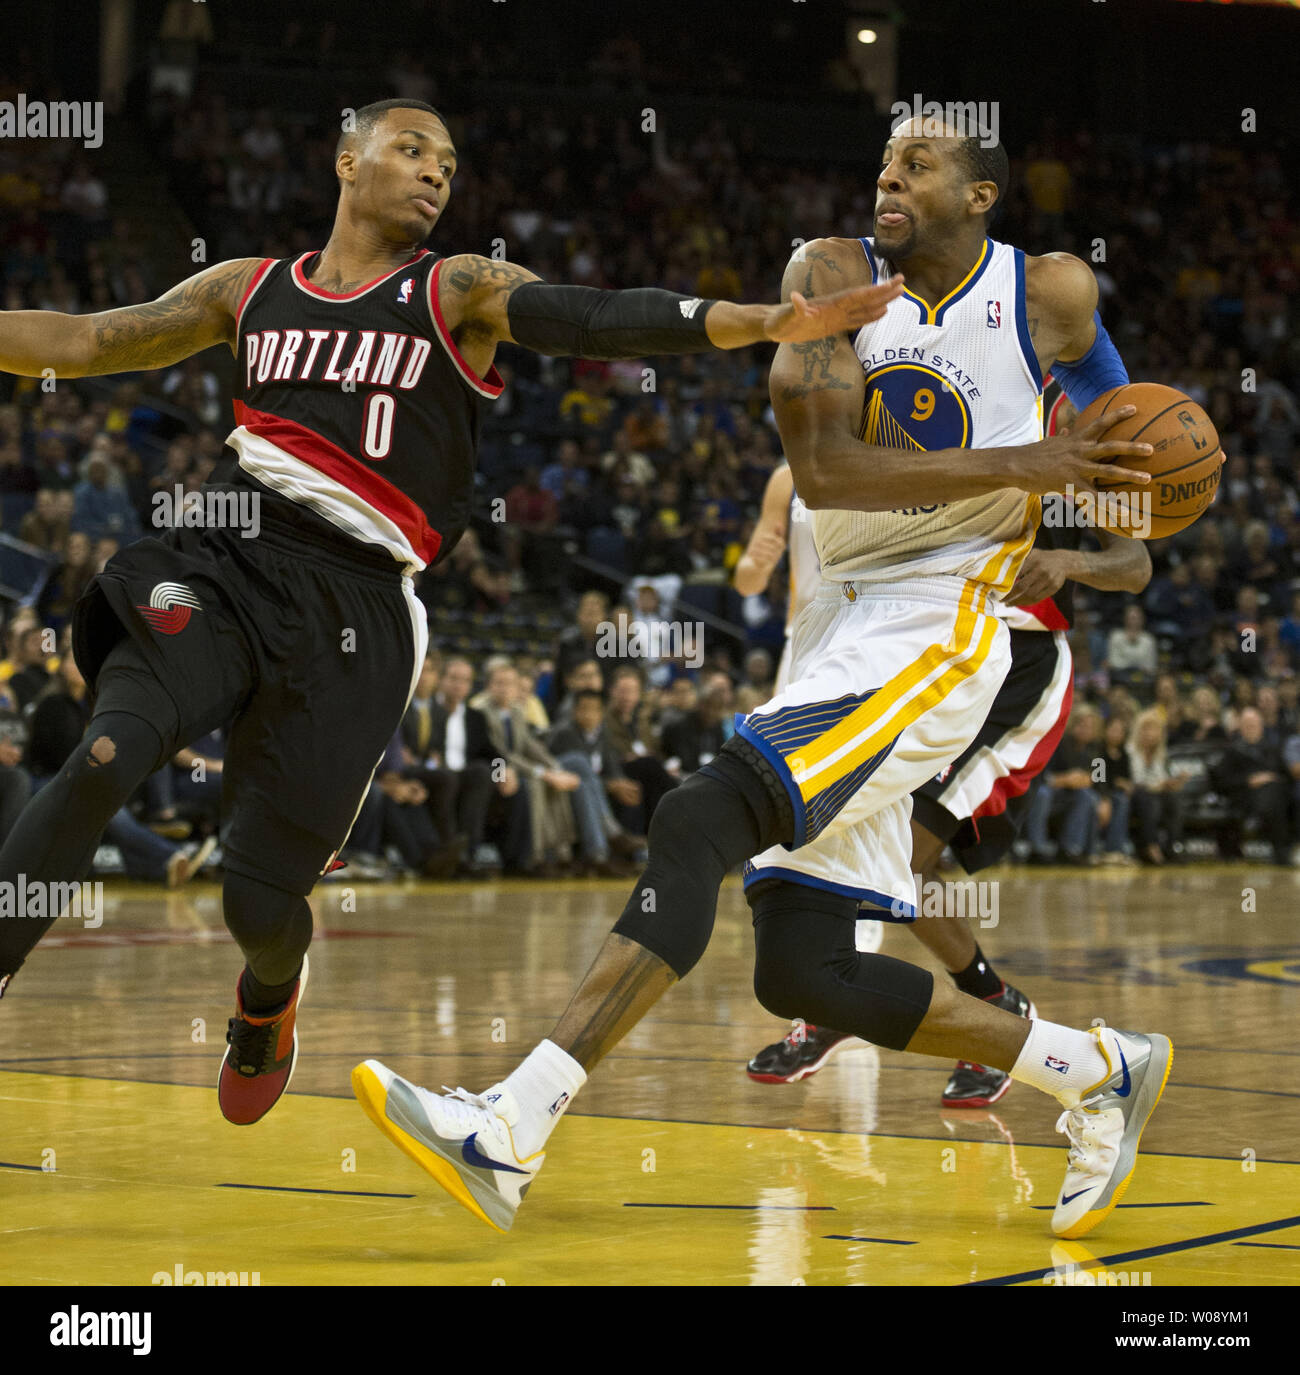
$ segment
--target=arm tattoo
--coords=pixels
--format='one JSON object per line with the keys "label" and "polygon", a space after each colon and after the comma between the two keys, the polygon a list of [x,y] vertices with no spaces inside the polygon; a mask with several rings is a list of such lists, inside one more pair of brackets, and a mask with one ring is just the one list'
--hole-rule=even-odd
{"label": "arm tattoo", "polygon": [[[800,291],[806,299],[812,299],[814,295],[814,280],[816,273],[816,264],[820,263],[825,268],[838,276],[843,276],[842,270],[832,255],[820,249],[811,249],[804,254],[804,259],[808,264],[804,285]],[[839,284],[835,284],[835,289],[839,289]]]}
{"label": "arm tattoo", "polygon": [[836,336],[798,343],[789,346],[792,352],[801,356],[803,364],[803,380],[799,383],[783,386],[781,390],[782,398],[787,401],[795,400],[815,392],[835,389],[850,390],[850,383],[834,374],[831,370],[838,342]]}
{"label": "arm tattoo", "polygon": [[676,980],[676,975],[666,963],[630,938],[611,933],[587,976],[551,1037],[588,1071],[612,1049]]}
{"label": "arm tattoo", "polygon": [[235,315],[245,290],[263,259],[241,259],[217,265],[182,282],[154,302],[91,315],[95,352],[90,364],[92,375],[166,366],[223,341],[233,340]]}
{"label": "arm tattoo", "polygon": [[[469,255],[440,280],[440,304],[444,317],[458,321],[452,332],[457,341],[476,340],[491,343],[498,337],[505,315],[506,303],[511,293],[522,284],[541,280],[537,275],[510,262]],[[467,316],[467,304],[472,300],[472,315]]]}

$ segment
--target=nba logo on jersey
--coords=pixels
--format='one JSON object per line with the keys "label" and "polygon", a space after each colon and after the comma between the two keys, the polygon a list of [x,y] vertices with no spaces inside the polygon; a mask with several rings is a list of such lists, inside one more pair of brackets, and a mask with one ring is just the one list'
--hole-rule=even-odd
{"label": "nba logo on jersey", "polygon": [[1069,1069],[1069,1062],[1063,1060],[1057,1057],[1051,1055],[1047,1055],[1044,1062],[1046,1067],[1063,1074],[1067,1073]]}
{"label": "nba logo on jersey", "polygon": [[935,782],[942,784],[949,776],[952,770],[952,764],[950,763],[944,767],[942,771],[935,776]]}
{"label": "nba logo on jersey", "polygon": [[987,303],[987,316],[986,323],[989,328],[1000,328],[1001,318],[1001,308],[1000,301],[990,299]]}
{"label": "nba logo on jersey", "polygon": [[408,277],[402,283],[398,293],[397,299],[399,303],[404,304],[409,303],[414,286],[414,277]]}

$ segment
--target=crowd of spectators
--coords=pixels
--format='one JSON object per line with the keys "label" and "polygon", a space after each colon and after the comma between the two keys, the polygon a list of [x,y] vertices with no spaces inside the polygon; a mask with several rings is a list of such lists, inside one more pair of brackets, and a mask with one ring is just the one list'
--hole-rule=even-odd
{"label": "crowd of spectators", "polygon": [[[1103,314],[1133,377],[1176,385],[1207,407],[1229,455],[1216,505],[1185,533],[1150,544],[1156,572],[1141,597],[1077,589],[1076,697],[1085,707],[1034,803],[1033,853],[1127,854],[1155,862],[1183,852],[1180,786],[1164,757],[1184,729],[1224,732],[1218,788],[1281,857],[1295,841],[1300,736],[1293,710],[1300,659],[1300,412],[1294,302],[1300,266],[1300,216],[1276,155],[1253,146],[1108,144],[1054,133],[1013,161],[1012,191],[994,233],[1033,251],[1072,249],[1095,266]],[[542,359],[511,348],[500,355],[505,390],[484,424],[474,530],[419,586],[426,604],[483,616],[517,604],[572,605],[584,588],[615,589],[620,625],[690,615],[683,588],[728,579],[781,448],[766,393],[767,350],[610,364]],[[408,721],[359,820],[360,866],[431,872],[613,870],[633,857],[657,797],[726,739],[733,713],[764,700],[772,668],[718,637],[698,668],[666,658],[619,662],[595,651],[589,599],[552,655],[446,660],[419,701],[448,711],[447,673],[473,680],[452,708],[487,712],[472,755],[457,724],[455,757],[510,759],[500,779],[439,780],[437,729]],[[771,299],[797,240],[870,229],[872,167],[768,161],[748,131],[718,120],[686,138],[648,138],[631,115],[562,117],[552,106],[524,102],[449,110],[461,166],[435,251],[503,251],[552,280],[607,286],[655,285],[706,296]],[[221,453],[230,387],[224,361],[206,355],[158,373],[47,387],[19,379],[0,400],[0,513],[5,533],[44,553],[51,567],[34,607],[39,626],[61,631],[80,590],[119,546],[158,525],[158,494],[200,487]],[[323,245],[334,217],[334,126],[310,113],[234,108],[199,66],[190,91],[156,91],[150,138],[209,258],[306,253]],[[6,307],[93,311],[145,299],[166,287],[82,150],[49,146],[0,149],[0,290]],[[737,640],[779,652],[785,581],[779,571],[763,596],[732,602]],[[442,98],[422,58],[394,54],[393,86],[415,98]],[[58,655],[15,642],[7,639],[17,675],[48,670]],[[1067,747],[1113,761],[1107,778],[1085,782]],[[1223,854],[1241,843],[1228,827],[1214,833]],[[593,657],[599,681],[569,681]]]}

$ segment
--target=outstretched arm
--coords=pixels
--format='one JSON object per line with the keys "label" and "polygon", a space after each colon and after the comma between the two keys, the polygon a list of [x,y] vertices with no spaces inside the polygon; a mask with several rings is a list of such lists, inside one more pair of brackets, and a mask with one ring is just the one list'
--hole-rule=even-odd
{"label": "outstretched arm", "polygon": [[1011,606],[1031,606],[1056,593],[1066,580],[1073,580],[1100,590],[1139,593],[1146,588],[1152,574],[1152,563],[1145,544],[1138,540],[1121,537],[1103,529],[1093,531],[1101,545],[1101,550],[1057,550],[1033,548],[1027,556],[1005,601]]}
{"label": "outstretched arm", "polygon": [[787,545],[793,482],[788,465],[782,465],[771,474],[765,488],[759,519],[744,552],[738,562],[733,577],[733,585],[742,596],[760,594],[768,584],[773,571],[785,551]]}
{"label": "outstretched arm", "polygon": [[462,254],[443,263],[439,283],[439,306],[444,320],[471,366],[489,362],[497,342],[513,342],[549,355],[611,359],[743,347],[760,342],[816,339],[853,329],[881,318],[889,301],[899,294],[902,282],[838,291],[814,302],[795,291],[780,305],[745,305],[686,296],[654,288],[606,291],[580,286],[552,286],[515,264]]}
{"label": "outstretched arm", "polygon": [[223,341],[233,346],[238,305],[263,259],[240,259],[217,264],[178,284],[156,301],[90,315],[75,315],[37,310],[0,312],[0,370],[36,378],[49,368],[59,377],[71,378],[166,367]]}

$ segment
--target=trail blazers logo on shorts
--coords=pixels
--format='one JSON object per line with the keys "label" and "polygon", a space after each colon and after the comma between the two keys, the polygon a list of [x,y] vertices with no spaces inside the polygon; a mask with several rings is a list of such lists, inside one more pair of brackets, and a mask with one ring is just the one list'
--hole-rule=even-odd
{"label": "trail blazers logo on shorts", "polygon": [[152,589],[149,606],[138,605],[136,608],[153,629],[164,635],[177,635],[188,624],[192,611],[203,609],[198,597],[183,584],[171,582],[161,582]]}

